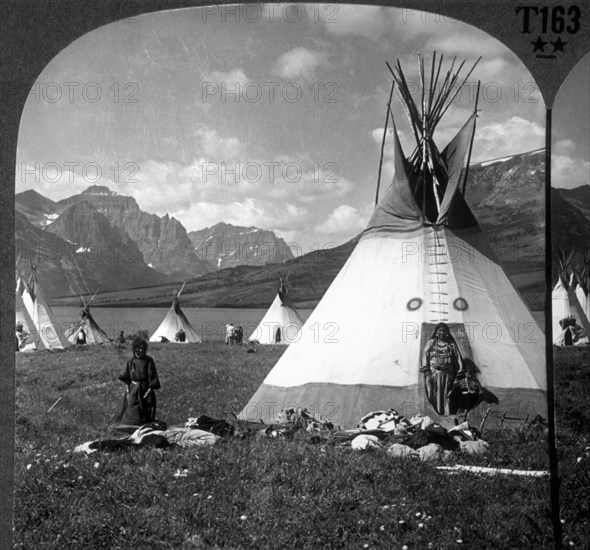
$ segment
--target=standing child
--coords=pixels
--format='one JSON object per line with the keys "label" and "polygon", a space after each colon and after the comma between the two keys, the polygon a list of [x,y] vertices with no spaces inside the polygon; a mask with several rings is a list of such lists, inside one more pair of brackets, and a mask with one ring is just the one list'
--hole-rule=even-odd
{"label": "standing child", "polygon": [[161,388],[154,360],[147,353],[148,342],[141,338],[135,338],[133,342],[133,357],[127,361],[125,368],[118,378],[127,386],[123,405],[118,420],[122,424],[139,426],[155,420],[156,406],[156,398],[155,391]]}

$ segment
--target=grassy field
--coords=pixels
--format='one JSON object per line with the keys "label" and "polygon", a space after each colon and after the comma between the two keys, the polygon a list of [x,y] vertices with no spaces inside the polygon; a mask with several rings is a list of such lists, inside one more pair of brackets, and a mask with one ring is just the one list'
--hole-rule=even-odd
{"label": "grassy field", "polygon": [[[116,379],[130,351],[113,346],[16,355],[16,406],[14,543],[17,549],[213,548],[384,548],[388,549],[461,548],[553,548],[548,481],[536,478],[488,476],[471,474],[453,475],[435,469],[435,465],[407,460],[392,460],[383,452],[357,453],[301,432],[290,439],[245,438],[222,439],[212,447],[193,449],[134,449],[116,453],[72,454],[73,448],[84,441],[117,436],[110,428],[124,389]],[[190,417],[206,414],[231,419],[231,412],[239,412],[283,352],[283,347],[261,347],[256,354],[247,354],[245,348],[211,343],[182,346],[155,344],[149,350],[158,367],[163,388],[159,393],[158,417],[170,424],[182,424]],[[590,538],[590,453],[589,378],[590,350],[564,350],[556,355],[562,514],[565,546],[583,548]],[[505,430],[484,433],[492,448],[488,457],[455,456],[450,462],[521,469],[547,469],[546,443],[535,433]]]}

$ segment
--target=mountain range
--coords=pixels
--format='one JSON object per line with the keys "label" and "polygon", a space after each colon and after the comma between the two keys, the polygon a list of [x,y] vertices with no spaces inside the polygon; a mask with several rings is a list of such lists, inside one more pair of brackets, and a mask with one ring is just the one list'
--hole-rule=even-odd
{"label": "mountain range", "polygon": [[[48,296],[62,296],[58,303],[71,303],[75,300],[66,296],[80,292],[82,279],[101,291],[95,303],[105,305],[168,305],[171,291],[187,280],[182,302],[190,305],[216,307],[265,307],[275,295],[279,275],[288,276],[292,295],[299,304],[313,306],[319,300],[354,248],[359,237],[330,250],[317,251],[295,259],[286,243],[272,232],[253,227],[241,227],[223,223],[188,233],[179,221],[167,215],[162,217],[141,211],[134,198],[117,194],[102,186],[94,186],[79,194],[56,203],[32,190],[16,195],[17,223],[17,242],[30,251],[36,241],[47,247],[60,247],[78,260],[42,261],[38,269],[43,274]],[[544,306],[545,256],[545,188],[544,149],[470,165],[465,197],[487,235],[492,251],[533,310]],[[552,231],[554,247],[573,246],[582,254],[590,242],[590,185],[572,189],[552,189]],[[103,251],[102,262],[92,261],[92,244]]]}
{"label": "mountain range", "polygon": [[[292,258],[292,254],[284,241],[269,231],[223,224],[192,233],[192,241],[182,223],[168,215],[160,216],[142,211],[133,197],[118,194],[103,186],[91,186],[83,192],[56,202],[31,189],[16,195],[15,202],[17,217],[16,231],[17,251],[23,260],[39,261],[38,271],[45,281],[46,293],[50,297],[92,292],[98,289],[119,290],[190,279],[214,272],[228,265],[234,266],[244,264],[264,265],[269,262]],[[26,273],[30,270],[29,261],[22,261],[20,267]]]}
{"label": "mountain range", "polygon": [[199,257],[219,269],[241,265],[255,265],[260,266],[271,263],[280,263],[294,258],[292,251],[282,239],[276,237],[272,231],[267,231],[254,227],[242,227],[224,223],[219,223],[214,226],[198,231],[192,231],[188,235]]}

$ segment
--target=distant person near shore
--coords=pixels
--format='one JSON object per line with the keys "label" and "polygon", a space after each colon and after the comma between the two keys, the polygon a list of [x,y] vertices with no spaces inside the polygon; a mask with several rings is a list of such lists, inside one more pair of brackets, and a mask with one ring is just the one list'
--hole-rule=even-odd
{"label": "distant person near shore", "polygon": [[230,345],[229,344],[233,345],[234,344],[235,332],[235,328],[232,322],[231,324],[226,325],[226,345]]}

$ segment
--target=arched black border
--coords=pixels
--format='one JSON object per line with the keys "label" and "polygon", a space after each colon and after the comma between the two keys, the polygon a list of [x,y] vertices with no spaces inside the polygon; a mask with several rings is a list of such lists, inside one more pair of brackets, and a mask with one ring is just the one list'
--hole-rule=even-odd
{"label": "arched black border", "polygon": [[[0,348],[1,363],[0,406],[0,425],[3,431],[3,439],[0,449],[0,490],[3,496],[0,502],[0,547],[12,548],[12,513],[14,426],[15,413],[13,327],[14,313],[13,278],[14,252],[14,184],[17,139],[20,117],[29,91],[38,75],[51,59],[77,38],[103,25],[125,18],[149,12],[235,3],[231,0],[219,0],[215,2],[172,0],[3,0],[0,4],[0,125],[0,155],[2,183],[0,187],[0,235],[2,239],[0,259],[4,267],[1,277]],[[550,213],[551,104],[562,82],[573,67],[590,49],[590,34],[587,30],[570,45],[569,54],[554,65],[534,58],[528,47],[528,37],[522,37],[514,11],[520,5],[512,0],[479,1],[459,0],[377,0],[372,2],[356,1],[356,5],[376,5],[424,10],[458,19],[477,27],[500,40],[522,60],[539,86],[547,107],[546,142],[546,210]],[[590,21],[590,2],[562,0],[558,4],[566,6],[577,4],[583,11],[583,21]],[[546,267],[549,271],[548,287],[551,281],[550,270],[550,216],[546,216]],[[553,380],[551,355],[552,349],[548,343],[548,388],[552,388]],[[551,6],[557,2],[546,1],[538,3]],[[333,4],[348,4],[340,0],[334,0]],[[547,341],[551,342],[549,328]]]}

